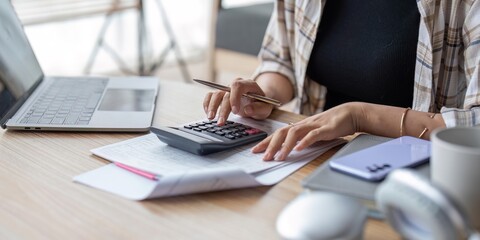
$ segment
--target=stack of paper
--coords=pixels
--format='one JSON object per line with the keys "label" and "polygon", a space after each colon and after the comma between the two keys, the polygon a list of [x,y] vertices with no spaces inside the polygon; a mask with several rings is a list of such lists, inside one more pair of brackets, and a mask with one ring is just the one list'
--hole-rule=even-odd
{"label": "stack of paper", "polygon": [[[81,183],[132,199],[140,200],[150,198],[170,196],[192,193],[213,191],[275,184],[284,178],[331,148],[343,142],[343,140],[337,140],[326,142],[319,142],[300,152],[292,152],[285,161],[262,161],[262,154],[253,154],[250,150],[253,144],[236,149],[203,156],[195,155],[169,146],[160,141],[153,133],[143,136],[92,150],[94,154],[111,161],[121,163],[157,175],[156,181],[145,178],[120,168],[112,164],[75,177],[74,181]],[[270,134],[275,130],[286,124],[271,120],[262,121],[240,118],[233,118],[234,121],[246,124],[266,131]]]}

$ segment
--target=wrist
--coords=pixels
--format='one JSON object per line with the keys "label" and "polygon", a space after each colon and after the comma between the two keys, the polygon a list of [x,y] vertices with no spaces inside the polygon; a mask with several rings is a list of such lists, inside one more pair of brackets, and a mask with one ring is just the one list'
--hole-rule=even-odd
{"label": "wrist", "polygon": [[371,106],[367,103],[361,102],[353,102],[351,103],[352,107],[351,111],[352,113],[352,120],[354,124],[355,128],[355,132],[368,132],[367,125],[368,127],[368,114],[366,114],[370,111],[367,109]]}

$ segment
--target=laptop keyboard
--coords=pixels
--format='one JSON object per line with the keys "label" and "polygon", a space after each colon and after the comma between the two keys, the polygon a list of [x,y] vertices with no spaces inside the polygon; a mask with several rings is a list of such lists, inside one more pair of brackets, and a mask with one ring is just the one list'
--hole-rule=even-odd
{"label": "laptop keyboard", "polygon": [[66,78],[55,80],[44,93],[40,95],[21,119],[19,123],[32,124],[71,125],[87,125],[89,122],[99,102],[109,79],[100,79],[96,78],[84,79],[76,79]]}

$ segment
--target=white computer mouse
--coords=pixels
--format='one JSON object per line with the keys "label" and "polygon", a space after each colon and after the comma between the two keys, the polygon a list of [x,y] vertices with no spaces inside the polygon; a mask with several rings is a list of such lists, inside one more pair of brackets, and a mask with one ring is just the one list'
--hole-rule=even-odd
{"label": "white computer mouse", "polygon": [[276,227],[278,232],[283,239],[351,239],[361,239],[363,234],[363,229],[367,215],[367,209],[357,200],[350,197],[338,194],[326,192],[313,191],[303,193],[286,206],[284,210],[279,214]]}

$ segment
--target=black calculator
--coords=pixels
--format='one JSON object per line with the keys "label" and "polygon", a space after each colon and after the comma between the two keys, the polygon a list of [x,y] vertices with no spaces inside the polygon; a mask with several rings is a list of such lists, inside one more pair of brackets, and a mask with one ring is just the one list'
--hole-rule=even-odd
{"label": "black calculator", "polygon": [[217,125],[217,120],[207,120],[185,125],[181,127],[151,127],[150,131],[155,134],[160,140],[173,147],[199,155],[204,155],[221,151],[240,146],[261,140],[267,137],[267,133],[265,131],[243,124],[231,121],[228,121],[222,126]]}

